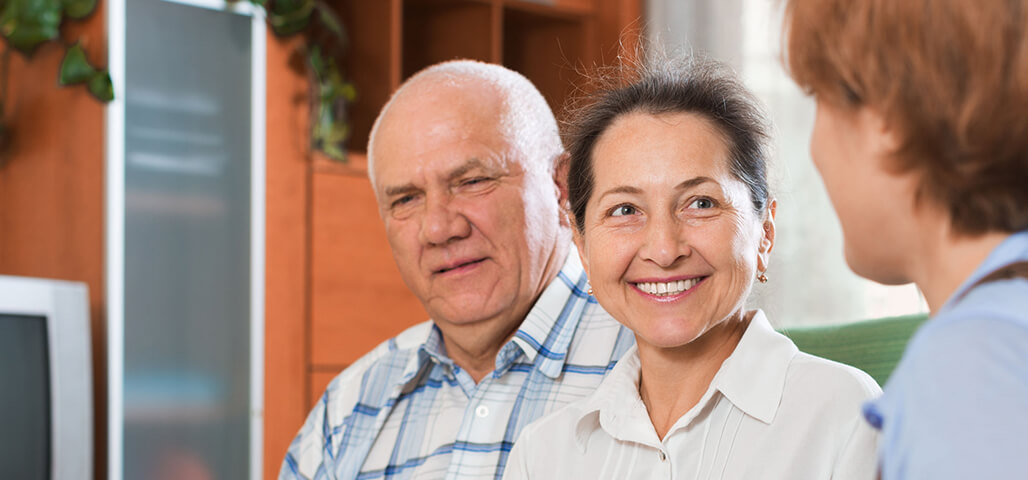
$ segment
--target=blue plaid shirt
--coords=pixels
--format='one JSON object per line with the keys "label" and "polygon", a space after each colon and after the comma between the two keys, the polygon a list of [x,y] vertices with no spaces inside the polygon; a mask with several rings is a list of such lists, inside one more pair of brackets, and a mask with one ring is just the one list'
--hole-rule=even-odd
{"label": "blue plaid shirt", "polygon": [[587,279],[576,255],[571,253],[555,280],[546,288],[512,339],[499,350],[494,371],[477,383],[446,356],[439,330],[431,321],[416,325],[371,351],[333,380],[290,446],[278,478],[282,479],[405,479],[409,478],[500,479],[512,445],[522,429],[534,420],[573,401],[590,395],[613,365],[635,343],[631,332],[617,324],[585,291]]}

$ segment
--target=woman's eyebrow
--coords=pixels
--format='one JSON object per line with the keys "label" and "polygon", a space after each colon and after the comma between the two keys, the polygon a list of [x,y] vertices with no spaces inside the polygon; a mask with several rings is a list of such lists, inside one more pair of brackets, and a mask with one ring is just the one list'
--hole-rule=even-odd
{"label": "woman's eyebrow", "polygon": [[709,182],[712,183],[718,183],[713,178],[704,176],[700,176],[682,182],[675,187],[675,190],[687,190],[695,187],[701,184]]}
{"label": "woman's eyebrow", "polygon": [[631,186],[627,185],[620,185],[607,190],[598,196],[597,201],[601,200],[608,195],[621,193],[626,194],[637,194],[642,193],[642,190],[636,187]]}
{"label": "woman's eyebrow", "polygon": [[[675,190],[687,190],[695,187],[701,184],[708,183],[718,183],[712,177],[700,176],[682,182],[674,187]],[[629,194],[639,194],[643,192],[640,188],[628,185],[619,185],[604,191],[599,197],[599,199],[607,195],[620,193]]]}

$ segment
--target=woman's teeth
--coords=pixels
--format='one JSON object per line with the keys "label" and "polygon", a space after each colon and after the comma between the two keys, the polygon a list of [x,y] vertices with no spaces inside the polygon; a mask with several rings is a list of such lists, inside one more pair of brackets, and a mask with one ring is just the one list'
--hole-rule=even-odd
{"label": "woman's teeth", "polygon": [[635,284],[638,289],[649,294],[660,296],[674,295],[690,289],[703,279],[698,277],[692,279],[667,282],[644,282]]}

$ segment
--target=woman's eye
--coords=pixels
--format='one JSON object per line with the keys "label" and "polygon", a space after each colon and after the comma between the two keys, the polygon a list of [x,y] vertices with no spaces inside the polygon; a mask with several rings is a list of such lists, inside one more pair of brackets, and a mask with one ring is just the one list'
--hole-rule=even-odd
{"label": "woman's eye", "polygon": [[636,208],[630,205],[621,205],[616,207],[610,212],[610,216],[615,216],[613,217],[622,216],[633,215],[637,213]]}
{"label": "woman's eye", "polygon": [[707,209],[712,208],[716,205],[711,199],[707,198],[698,198],[692,202],[689,206],[689,208]]}

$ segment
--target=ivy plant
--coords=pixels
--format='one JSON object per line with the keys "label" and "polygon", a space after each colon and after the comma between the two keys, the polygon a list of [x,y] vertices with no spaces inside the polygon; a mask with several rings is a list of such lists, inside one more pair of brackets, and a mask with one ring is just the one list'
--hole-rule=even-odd
{"label": "ivy plant", "polygon": [[[29,58],[42,43],[59,40],[60,26],[65,19],[83,19],[95,10],[97,0],[0,0],[0,36],[7,42],[0,57],[0,149],[7,144],[10,128],[5,122],[10,59],[13,50]],[[106,69],[102,70],[95,68],[88,60],[80,43],[67,48],[60,70],[59,83],[63,85],[84,84],[90,93],[100,101],[107,102],[113,98],[113,90],[110,77]]]}
{"label": "ivy plant", "polygon": [[[311,84],[311,146],[334,160],[346,161],[346,144],[350,131],[346,109],[356,96],[355,88],[342,74],[338,61],[347,45],[346,34],[342,23],[327,4],[319,0],[245,0],[265,10],[268,24],[277,36],[303,34],[306,40],[300,53],[306,61],[296,63],[303,65]],[[10,56],[13,49],[28,58],[42,43],[59,40],[61,23],[67,19],[81,19],[96,10],[97,0],[0,0],[0,36],[8,43],[0,57],[0,152],[6,143],[10,130],[4,123]],[[113,87],[108,70],[97,68],[90,63],[81,44],[77,42],[66,48],[57,79],[61,85],[84,85],[98,101],[107,102],[113,99]]]}
{"label": "ivy plant", "polygon": [[277,36],[305,35],[304,45],[298,53],[305,59],[293,66],[303,65],[311,86],[310,103],[310,139],[312,148],[322,152],[331,159],[342,162],[346,161],[346,143],[351,132],[347,115],[348,105],[356,98],[356,90],[343,74],[338,62],[347,46],[347,37],[343,24],[331,8],[322,0],[247,0],[252,4],[265,8],[267,22]]}

